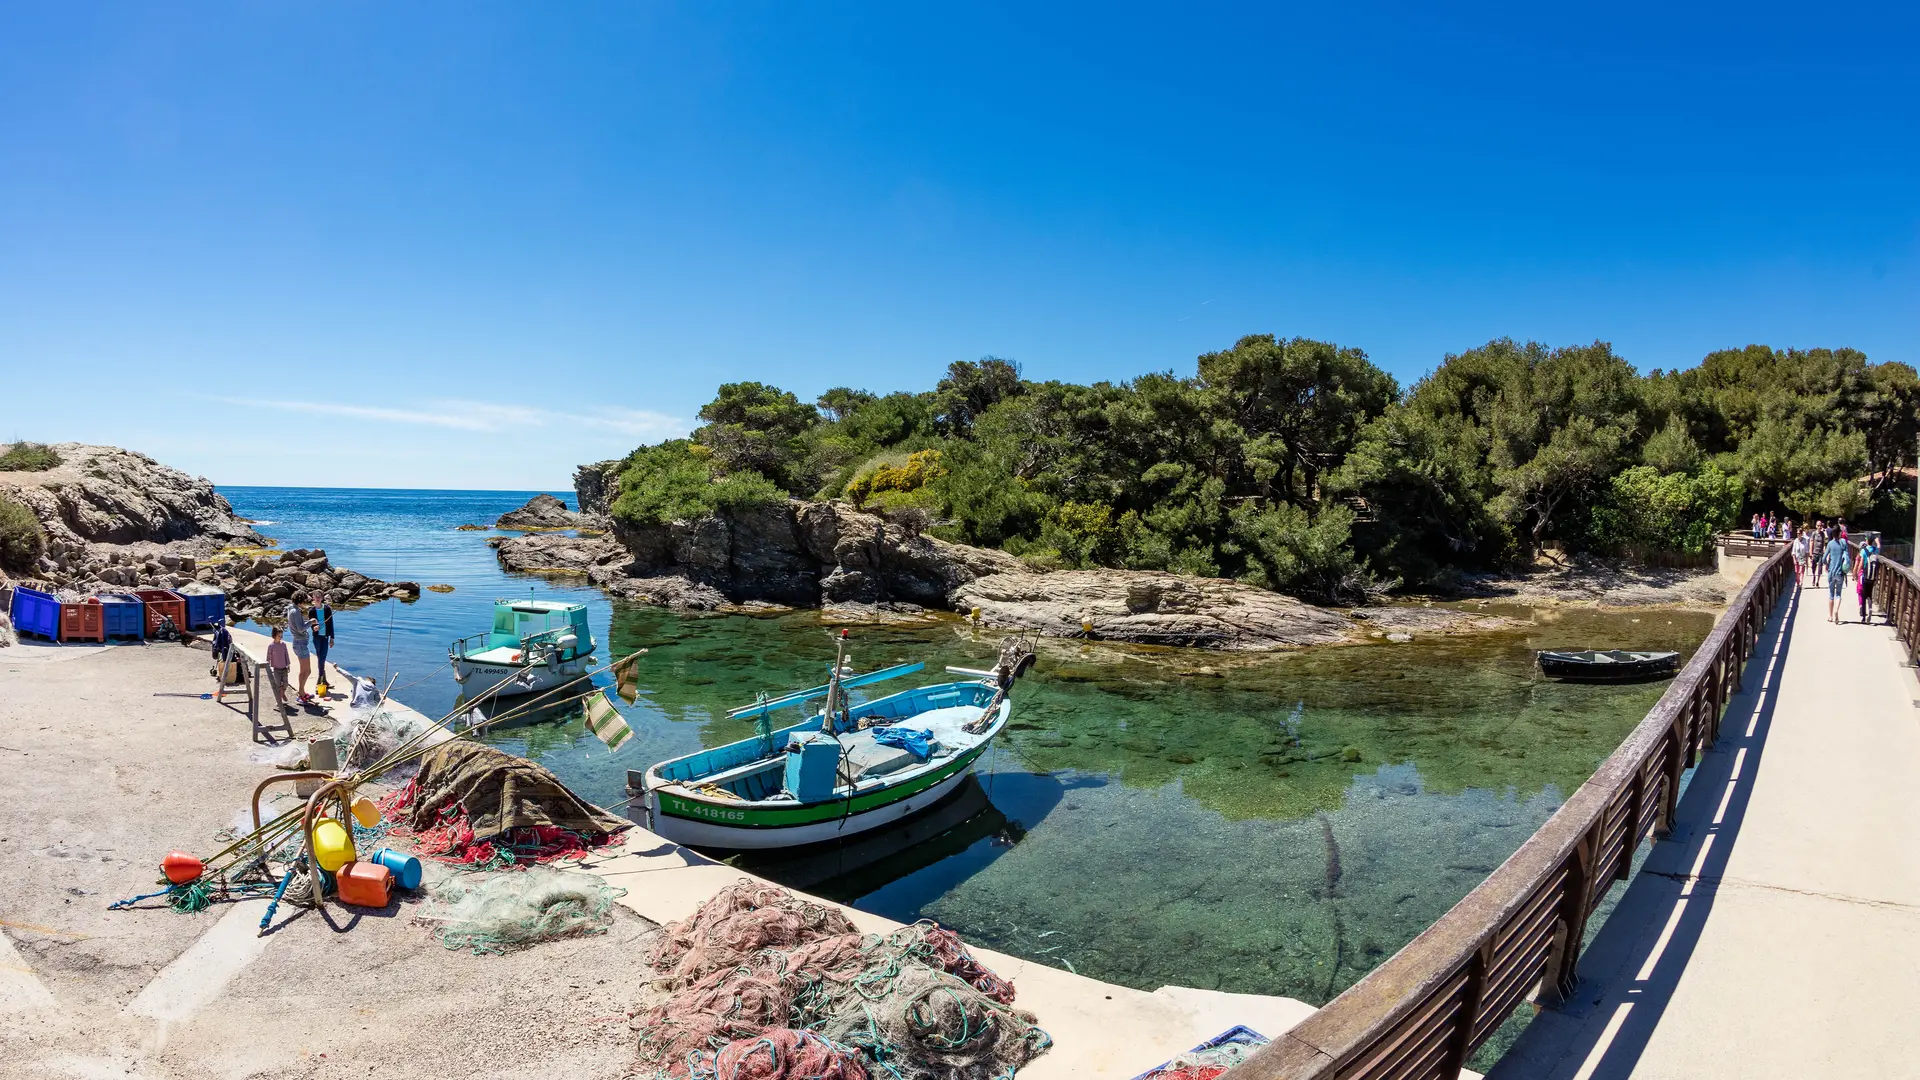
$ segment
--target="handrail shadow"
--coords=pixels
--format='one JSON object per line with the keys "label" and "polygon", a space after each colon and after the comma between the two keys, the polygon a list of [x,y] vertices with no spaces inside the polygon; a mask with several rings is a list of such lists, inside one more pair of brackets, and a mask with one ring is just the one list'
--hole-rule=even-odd
{"label": "handrail shadow", "polygon": [[[1553,1011],[1577,1023],[1533,1023],[1488,1075],[1489,1080],[1578,1077],[1582,1080],[1621,1080],[1631,1075],[1670,1003],[1714,907],[1719,886],[1743,826],[1774,715],[1779,686],[1802,596],[1796,586],[1767,622],[1760,643],[1746,663],[1742,689],[1728,700],[1720,739],[1695,767],[1674,813],[1675,835],[1656,843],[1582,956],[1587,965],[1604,957],[1617,963],[1617,978],[1584,978],[1567,1000]],[[1595,1010],[1620,995],[1620,979],[1629,983],[1603,1027],[1590,1023]],[[1652,927],[1662,928],[1649,940]]]}

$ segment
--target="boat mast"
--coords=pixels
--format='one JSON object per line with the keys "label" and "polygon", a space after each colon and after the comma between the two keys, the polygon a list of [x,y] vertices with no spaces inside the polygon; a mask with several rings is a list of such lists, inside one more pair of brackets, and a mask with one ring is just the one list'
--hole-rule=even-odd
{"label": "boat mast", "polygon": [[823,721],[823,731],[828,734],[837,734],[838,724],[836,717],[845,713],[844,698],[845,690],[841,684],[845,665],[845,647],[849,631],[843,628],[836,637],[836,656],[830,677]]}

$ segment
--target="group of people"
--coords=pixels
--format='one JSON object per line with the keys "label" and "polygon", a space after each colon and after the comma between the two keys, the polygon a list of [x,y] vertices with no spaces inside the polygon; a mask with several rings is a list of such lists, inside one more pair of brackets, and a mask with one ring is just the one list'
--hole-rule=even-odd
{"label": "group of people", "polygon": [[313,661],[317,659],[319,676],[315,688],[326,685],[326,660],[335,637],[334,613],[321,594],[315,593],[311,597],[296,596],[288,604],[284,614],[285,628],[275,626],[267,653],[269,674],[278,708],[290,714],[298,709],[287,701],[288,683],[293,659],[298,659],[298,680],[294,685],[298,705],[318,704],[318,698],[307,690],[308,679],[314,670]]}
{"label": "group of people", "polygon": [[1771,512],[1754,514],[1751,520],[1752,535],[1757,538],[1786,539],[1793,539],[1795,535],[1794,524],[1784,515],[1775,515]]}
{"label": "group of people", "polygon": [[[1796,578],[1818,588],[1823,574],[1827,579],[1830,621],[1839,623],[1842,597],[1849,582],[1854,585],[1861,623],[1870,622],[1879,547],[1878,533],[1867,532],[1858,543],[1850,540],[1844,520],[1829,524],[1819,519],[1796,530],[1791,521],[1756,517],[1756,536],[1767,535],[1791,540]],[[1784,530],[1764,534],[1758,531],[1764,525],[1767,529]]]}

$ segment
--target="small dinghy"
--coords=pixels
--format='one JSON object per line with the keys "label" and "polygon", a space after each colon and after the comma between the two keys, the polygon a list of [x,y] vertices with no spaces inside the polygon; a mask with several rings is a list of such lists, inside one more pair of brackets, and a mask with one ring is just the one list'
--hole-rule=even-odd
{"label": "small dinghy", "polygon": [[[923,670],[923,663],[910,663],[858,676],[846,671],[843,630],[828,684],[731,710],[730,718],[760,720],[760,735],[661,762],[643,772],[629,772],[628,792],[645,810],[647,828],[662,838],[691,847],[739,851],[797,847],[840,840],[885,826],[940,804],[959,787],[1010,715],[1009,691],[1034,658],[1030,648],[1010,642],[993,670],[946,669],[967,679],[916,688],[853,705],[846,691]],[[795,725],[774,729],[769,718],[773,710],[825,697],[821,712]]]}
{"label": "small dinghy", "polygon": [[1542,672],[1553,678],[1574,681],[1615,681],[1658,678],[1673,674],[1678,669],[1679,653],[1671,651],[1585,650],[1581,651],[1542,651],[1536,654]]}

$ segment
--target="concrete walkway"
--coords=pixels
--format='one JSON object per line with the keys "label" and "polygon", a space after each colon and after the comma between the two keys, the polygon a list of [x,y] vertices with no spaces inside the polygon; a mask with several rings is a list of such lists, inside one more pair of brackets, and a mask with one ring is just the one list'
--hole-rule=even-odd
{"label": "concrete walkway", "polygon": [[1718,747],[1704,757],[1683,797],[1675,837],[1655,847],[1581,961],[1581,987],[1569,1005],[1542,1013],[1491,1074],[1494,1080],[1657,1078],[1920,1078],[1920,839],[1920,689],[1890,628],[1861,625],[1850,594],[1839,626],[1827,621],[1825,587],[1787,597],[1746,669],[1743,689],[1728,706]]}

